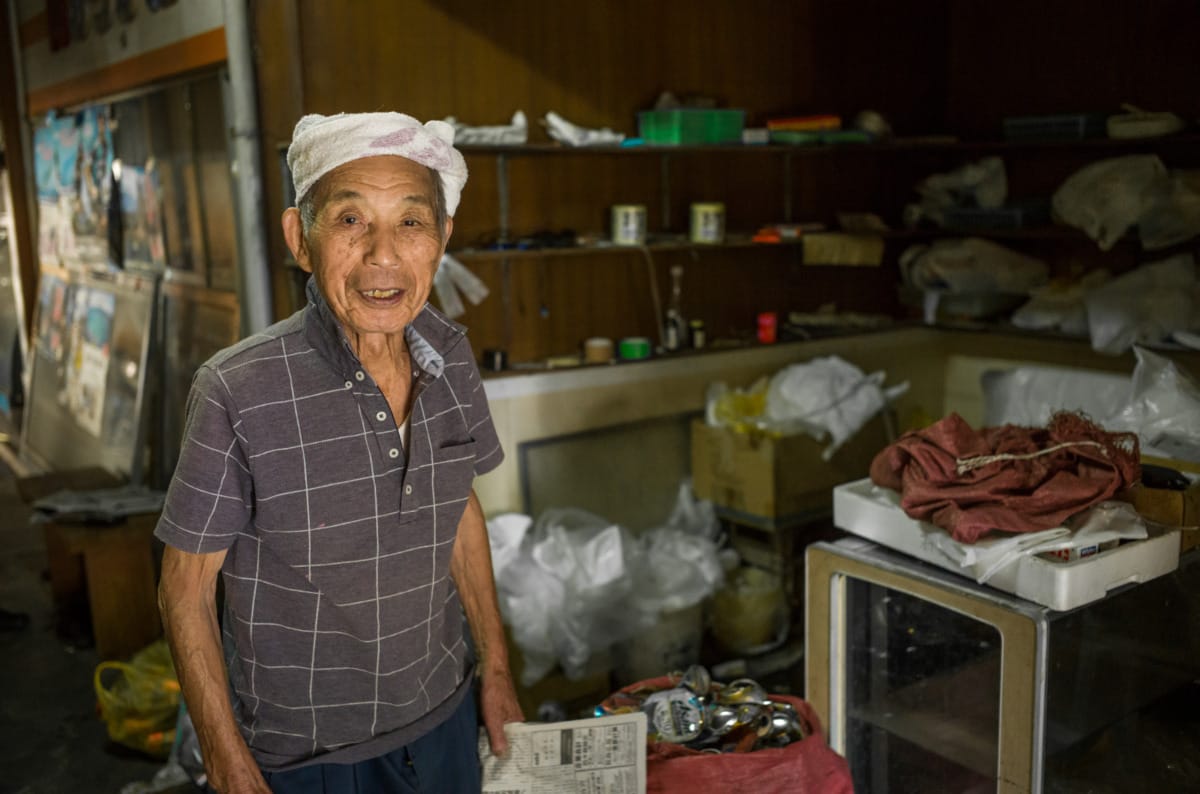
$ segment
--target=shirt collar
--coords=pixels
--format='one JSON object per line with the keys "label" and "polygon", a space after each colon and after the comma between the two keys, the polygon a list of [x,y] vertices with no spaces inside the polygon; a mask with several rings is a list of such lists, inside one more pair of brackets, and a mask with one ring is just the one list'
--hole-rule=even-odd
{"label": "shirt collar", "polygon": [[[465,327],[449,319],[427,302],[415,318],[404,330],[412,361],[420,370],[435,378],[443,374],[446,356],[465,337]],[[341,374],[348,380],[362,366],[351,347],[342,327],[316,284],[315,278],[310,276],[306,286],[307,303],[304,320],[306,338],[319,353],[336,366]]]}

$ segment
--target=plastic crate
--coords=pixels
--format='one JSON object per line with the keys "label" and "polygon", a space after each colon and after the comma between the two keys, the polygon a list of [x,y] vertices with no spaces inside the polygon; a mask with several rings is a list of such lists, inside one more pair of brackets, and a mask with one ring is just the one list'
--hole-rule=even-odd
{"label": "plastic crate", "polygon": [[746,113],[741,110],[682,109],[643,111],[638,113],[639,135],[647,144],[683,145],[703,144],[740,143]]}
{"label": "plastic crate", "polygon": [[1058,115],[1007,117],[1003,121],[1003,133],[1005,138],[1011,140],[1074,140],[1107,136],[1106,122],[1108,114],[1064,114]]}

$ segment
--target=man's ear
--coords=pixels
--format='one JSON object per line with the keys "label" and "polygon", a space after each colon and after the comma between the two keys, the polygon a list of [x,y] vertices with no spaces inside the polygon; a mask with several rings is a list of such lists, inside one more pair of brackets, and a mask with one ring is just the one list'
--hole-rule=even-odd
{"label": "man's ear", "polygon": [[448,245],[453,230],[454,220],[452,216],[447,216],[445,223],[443,242],[443,251],[445,251]]}
{"label": "man's ear", "polygon": [[299,267],[304,271],[311,273],[312,269],[307,243],[303,230],[299,210],[295,207],[287,208],[281,218],[282,229],[286,243]]}

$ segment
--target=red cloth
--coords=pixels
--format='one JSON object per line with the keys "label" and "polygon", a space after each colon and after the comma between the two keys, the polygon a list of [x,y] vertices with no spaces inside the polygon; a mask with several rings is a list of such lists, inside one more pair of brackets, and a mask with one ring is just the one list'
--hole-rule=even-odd
{"label": "red cloth", "polygon": [[[870,476],[875,484],[898,491],[905,514],[943,527],[961,542],[973,543],[990,530],[1018,533],[1060,527],[1068,517],[1117,494],[1140,479],[1138,444],[1134,433],[1110,433],[1077,414],[1056,413],[1046,428],[1030,428],[1008,425],[975,431],[955,413],[922,430],[909,432],[879,453],[872,462]],[[998,454],[1024,455],[1050,449],[1059,443],[1071,446],[1024,460],[999,460],[959,473],[959,460]]]}
{"label": "red cloth", "polygon": [[[735,753],[706,753],[668,742],[651,742],[647,748],[647,794],[797,794],[853,794],[853,784],[846,760],[828,746],[817,715],[805,700],[785,695],[771,694],[771,700],[791,703],[811,729],[810,736],[781,748],[771,748]],[[621,693],[657,691],[677,686],[681,676],[667,675],[636,683],[621,689]]]}

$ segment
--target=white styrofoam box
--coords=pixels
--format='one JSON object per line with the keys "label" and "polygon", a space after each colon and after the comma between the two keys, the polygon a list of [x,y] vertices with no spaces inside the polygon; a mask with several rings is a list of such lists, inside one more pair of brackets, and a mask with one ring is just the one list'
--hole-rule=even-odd
{"label": "white styrofoam box", "polygon": [[[988,585],[1056,610],[1068,610],[1103,598],[1106,593],[1122,585],[1143,582],[1171,572],[1179,566],[1179,530],[1171,530],[1142,540],[1129,542],[1091,556],[1067,562],[1047,560],[1037,556],[1023,556],[996,571],[987,581]],[[899,507],[876,494],[876,487],[868,478],[837,486],[834,490],[834,523],[839,528],[959,574],[976,579],[983,573],[983,564],[963,567],[935,545],[931,538],[934,533],[948,534],[945,530],[930,523],[911,519]]]}

